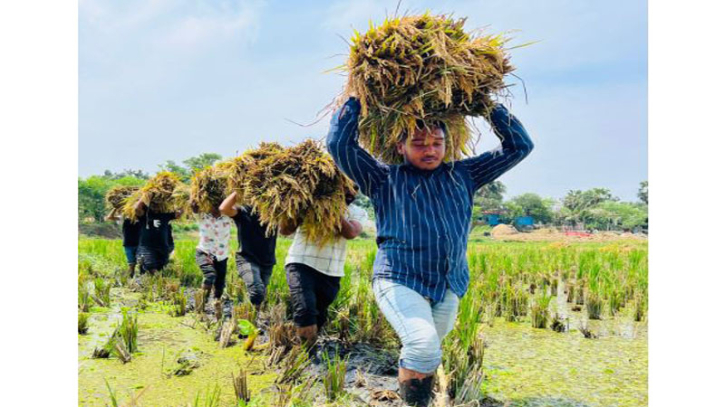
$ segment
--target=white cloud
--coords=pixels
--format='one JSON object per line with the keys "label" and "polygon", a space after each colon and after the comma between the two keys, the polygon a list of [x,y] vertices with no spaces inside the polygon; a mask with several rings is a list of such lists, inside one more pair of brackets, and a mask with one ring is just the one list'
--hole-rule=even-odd
{"label": "white cloud", "polygon": [[241,40],[247,43],[254,42],[259,26],[260,14],[266,3],[264,0],[225,0],[182,1],[162,0],[131,0],[122,2],[107,0],[82,0],[80,4],[80,23],[95,34],[108,37],[116,44],[142,39],[147,43],[162,47],[175,46],[182,48],[197,47],[228,40]]}
{"label": "white cloud", "polygon": [[135,28],[146,23],[152,22],[181,3],[170,0],[126,0],[121,2],[110,0],[80,0],[79,5],[79,17],[81,24],[86,23],[92,26],[94,29],[108,33]]}
{"label": "white cloud", "polygon": [[256,41],[262,12],[266,4],[265,0],[210,0],[188,1],[160,0],[82,0],[80,4],[79,23],[80,90],[82,95],[81,104],[95,105],[113,100],[136,99],[160,94],[172,88],[184,88],[198,65],[207,59],[219,58],[219,53],[227,53],[231,50],[238,55],[243,55],[245,48]]}

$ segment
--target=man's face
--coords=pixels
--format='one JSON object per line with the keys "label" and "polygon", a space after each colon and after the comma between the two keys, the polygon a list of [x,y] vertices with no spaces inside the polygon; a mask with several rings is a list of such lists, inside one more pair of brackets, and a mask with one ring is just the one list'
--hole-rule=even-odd
{"label": "man's face", "polygon": [[441,164],[445,155],[445,137],[442,129],[435,127],[427,129],[417,129],[413,135],[407,138],[405,142],[398,143],[397,147],[398,153],[404,156],[409,163],[415,167],[422,170],[434,170]]}

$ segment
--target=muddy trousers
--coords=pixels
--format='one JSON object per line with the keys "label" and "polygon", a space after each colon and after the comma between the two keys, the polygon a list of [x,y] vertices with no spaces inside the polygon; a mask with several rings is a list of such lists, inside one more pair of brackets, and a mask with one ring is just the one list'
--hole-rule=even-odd
{"label": "muddy trousers", "polygon": [[137,252],[137,263],[139,266],[141,274],[154,270],[159,271],[163,269],[169,262],[169,253],[167,248],[152,248],[143,246],[139,246]]}
{"label": "muddy trousers", "polygon": [[198,249],[197,248],[195,256],[196,262],[203,274],[204,279],[202,283],[206,286],[214,286],[214,298],[219,299],[223,294],[225,286],[227,269],[227,259],[217,260],[216,257]]}
{"label": "muddy trousers", "polygon": [[235,259],[239,276],[244,282],[248,292],[250,301],[253,305],[258,306],[262,304],[266,297],[267,287],[269,284],[274,266],[260,266],[259,264],[249,261],[239,254],[237,254]]}
{"label": "muddy trousers", "polygon": [[328,320],[328,308],[334,301],[340,289],[341,277],[328,276],[307,265],[299,263],[290,263],[285,266],[287,280],[293,307],[293,319],[297,327],[317,326],[319,331]]}
{"label": "muddy trousers", "polygon": [[426,374],[434,373],[442,360],[442,353],[441,344],[446,335],[453,329],[458,309],[459,299],[457,295],[448,289],[443,300],[437,303],[433,303],[415,291],[403,285],[381,279],[374,279],[373,284],[373,290],[376,302],[387,320],[394,329],[402,344],[399,365],[403,368]]}

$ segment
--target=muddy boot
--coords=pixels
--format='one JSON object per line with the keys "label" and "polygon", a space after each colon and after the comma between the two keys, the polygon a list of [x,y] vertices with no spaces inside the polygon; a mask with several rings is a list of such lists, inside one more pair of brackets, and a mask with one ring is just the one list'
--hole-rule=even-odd
{"label": "muddy boot", "polygon": [[432,397],[432,391],[434,376],[429,376],[423,379],[412,379],[400,382],[399,383],[399,392],[401,397],[406,404],[417,407],[425,407],[429,405]]}
{"label": "muddy boot", "polygon": [[222,304],[221,299],[216,299],[214,303],[215,316],[217,320],[221,320],[222,318]]}

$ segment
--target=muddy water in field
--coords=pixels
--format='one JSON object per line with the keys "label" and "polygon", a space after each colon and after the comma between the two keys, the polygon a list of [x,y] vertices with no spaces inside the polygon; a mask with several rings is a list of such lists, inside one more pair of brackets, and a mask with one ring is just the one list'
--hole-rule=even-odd
{"label": "muddy water in field", "polygon": [[[532,328],[528,322],[508,323],[500,319],[494,320],[493,327],[482,325],[481,332],[487,346],[485,353],[486,380],[484,390],[489,399],[487,405],[500,406],[647,406],[647,325],[622,318],[586,322],[588,328],[598,339],[586,339],[578,329],[586,315],[568,310],[569,331],[564,333]],[[146,406],[191,406],[198,395],[205,396],[218,384],[221,390],[221,406],[235,405],[230,376],[244,366],[253,373],[248,376],[250,388],[263,405],[270,405],[276,394],[273,383],[276,375],[263,367],[264,354],[244,353],[238,345],[222,350],[213,339],[213,335],[197,324],[191,316],[175,318],[153,308],[139,315],[139,353],[126,365],[115,359],[90,359],[93,349],[102,345],[120,319],[118,310],[96,309],[91,318],[89,335],[79,336],[79,399],[81,405],[108,405],[110,400],[105,378],[122,403],[140,394],[139,403]],[[374,390],[396,390],[395,365],[397,352],[384,351],[363,344],[347,345],[329,339],[323,342],[321,351],[330,354],[339,353],[350,358],[346,383],[347,390],[356,395],[353,404],[364,405]],[[190,355],[198,365],[189,375],[180,377],[167,374],[177,368],[179,357]],[[356,386],[357,370],[365,372],[366,384],[364,388]],[[322,364],[310,366],[309,373],[320,376],[326,368]],[[401,405],[398,403],[378,402],[377,405]]]}
{"label": "muddy water in field", "polygon": [[508,402],[514,406],[647,406],[647,375],[648,361],[646,328],[643,324],[617,320],[589,322],[589,329],[600,337],[596,339],[587,339],[576,329],[563,333],[557,333],[550,330],[536,329],[521,323],[508,323],[497,319],[492,327],[484,326],[483,333],[487,346],[485,354],[486,377],[485,390],[489,397]]}
{"label": "muddy water in field", "polygon": [[[249,386],[254,389],[271,388],[275,376],[264,372],[261,355],[255,358],[255,353],[246,353],[238,346],[220,349],[211,334],[199,326],[193,327],[193,316],[174,318],[162,312],[149,311],[138,314],[139,333],[138,338],[139,351],[128,364],[124,364],[117,359],[92,359],[93,348],[102,345],[120,320],[118,310],[100,310],[92,313],[88,335],[79,335],[79,363],[78,367],[79,389],[79,404],[86,406],[103,406],[110,405],[109,391],[106,386],[104,378],[115,392],[120,406],[137,396],[140,406],[192,406],[198,394],[201,400],[214,391],[215,385],[219,385],[221,406],[236,405],[231,378],[232,373],[238,373],[241,365],[254,373],[248,376]],[[195,367],[187,376],[168,375],[181,366],[177,361],[183,357],[192,360]]]}
{"label": "muddy water in field", "polygon": [[[488,398],[487,406],[647,406],[647,325],[624,316],[613,318],[604,314],[604,321],[591,321],[565,301],[562,283],[552,305],[566,322],[568,330],[562,333],[531,327],[528,319],[512,324],[496,318],[492,326],[481,325],[481,334],[486,341],[484,390]],[[231,377],[242,365],[252,372],[247,378],[253,395],[260,397],[260,405],[271,405],[276,393],[274,386],[275,373],[265,369],[263,363],[267,357],[262,353],[244,353],[238,345],[222,350],[214,340],[214,335],[199,325],[194,326],[192,316],[173,318],[155,304],[139,315],[139,352],[125,366],[117,359],[90,359],[93,349],[102,345],[120,320],[119,304],[135,307],[134,293],[121,295],[116,288],[112,291],[114,309],[93,309],[88,335],[79,336],[79,399],[81,405],[102,406],[111,404],[104,378],[116,393],[121,406],[140,393],[139,404],[145,406],[192,406],[197,395],[201,395],[200,405],[204,405],[204,396],[218,384],[221,392],[220,406],[235,406]],[[330,354],[338,352],[350,358],[345,389],[356,395],[350,404],[365,405],[374,390],[396,390],[395,361],[397,351],[386,351],[359,344],[341,344],[333,339],[324,343],[321,351]],[[176,368],[179,357],[190,357],[199,365],[188,375],[180,377],[166,374]],[[363,262],[368,246],[357,251],[350,250],[356,264]],[[358,371],[367,372],[365,387],[356,386]],[[326,370],[323,365],[309,367],[308,373],[319,376]],[[584,325],[597,339],[585,339],[579,329]],[[188,292],[189,306],[193,306],[193,289]],[[323,392],[317,387],[312,391],[323,399]],[[376,405],[398,405],[390,402],[381,402]]]}

